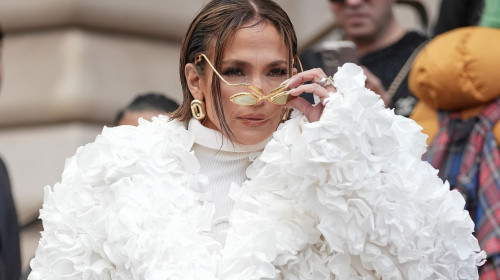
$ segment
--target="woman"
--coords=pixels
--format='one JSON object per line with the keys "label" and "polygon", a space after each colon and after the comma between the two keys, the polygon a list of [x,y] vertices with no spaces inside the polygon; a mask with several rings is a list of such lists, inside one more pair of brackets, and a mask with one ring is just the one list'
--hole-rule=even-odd
{"label": "woman", "polygon": [[[386,110],[377,96],[364,88],[364,77],[359,67],[347,64],[335,75],[335,88],[320,68],[296,74],[296,39],[291,22],[283,10],[270,0],[218,0],[209,2],[193,21],[187,33],[181,52],[180,73],[185,102],[170,118],[160,117],[151,122],[142,121],[138,127],[105,128],[95,142],[80,148],[66,166],[61,183],[47,188],[41,217],[44,221],[44,231],[32,267],[31,279],[395,279],[477,279],[477,266],[484,257],[471,233],[473,225],[463,206],[463,198],[437,178],[435,170],[419,159],[424,150],[424,138],[417,125]],[[320,102],[315,107],[296,97],[305,91],[314,93]],[[280,125],[289,107],[297,108],[291,119]]]}

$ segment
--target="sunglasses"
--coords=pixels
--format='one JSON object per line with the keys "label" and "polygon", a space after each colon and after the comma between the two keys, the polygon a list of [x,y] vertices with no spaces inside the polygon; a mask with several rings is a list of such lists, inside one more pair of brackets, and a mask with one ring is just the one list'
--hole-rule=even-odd
{"label": "sunglasses", "polygon": [[335,3],[343,3],[346,1],[344,0],[330,0],[330,2]]}
{"label": "sunglasses", "polygon": [[[249,106],[254,105],[258,103],[262,100],[267,100],[267,101],[276,105],[285,105],[287,101],[288,97],[287,95],[286,84],[282,84],[276,88],[266,95],[263,90],[258,87],[251,84],[243,83],[231,83],[225,80],[219,72],[215,68],[205,54],[200,54],[195,57],[195,65],[199,64],[204,58],[214,72],[226,85],[236,87],[245,87],[251,90],[251,92],[240,92],[230,96],[230,101],[239,105]],[[303,71],[302,66],[300,60],[296,57],[301,71]]]}

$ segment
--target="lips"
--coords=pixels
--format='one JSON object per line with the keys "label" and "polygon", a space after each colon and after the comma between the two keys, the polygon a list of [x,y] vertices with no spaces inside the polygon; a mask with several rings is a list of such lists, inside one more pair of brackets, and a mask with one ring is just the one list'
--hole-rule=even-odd
{"label": "lips", "polygon": [[270,118],[265,115],[261,114],[247,114],[249,115],[245,115],[238,117],[238,119],[248,126],[258,126],[262,125]]}

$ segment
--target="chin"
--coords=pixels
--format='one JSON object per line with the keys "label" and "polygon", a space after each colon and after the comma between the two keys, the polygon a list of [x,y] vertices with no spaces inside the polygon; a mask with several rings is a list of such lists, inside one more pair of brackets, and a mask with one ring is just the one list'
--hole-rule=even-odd
{"label": "chin", "polygon": [[273,133],[269,133],[265,135],[254,135],[257,133],[253,133],[253,136],[252,134],[244,135],[237,135],[237,137],[236,139],[238,143],[245,145],[253,145],[261,143],[263,141],[267,140],[272,134]]}
{"label": "chin", "polygon": [[368,27],[363,26],[359,26],[354,28],[353,27],[345,33],[351,38],[355,39],[355,41],[363,41],[370,40],[373,36],[374,31]]}
{"label": "chin", "polygon": [[238,143],[246,145],[253,145],[258,144],[268,139],[275,131],[280,121],[275,122],[267,121],[264,125],[252,126],[245,125],[236,127],[233,131],[237,131],[240,133],[235,133],[235,138]]}

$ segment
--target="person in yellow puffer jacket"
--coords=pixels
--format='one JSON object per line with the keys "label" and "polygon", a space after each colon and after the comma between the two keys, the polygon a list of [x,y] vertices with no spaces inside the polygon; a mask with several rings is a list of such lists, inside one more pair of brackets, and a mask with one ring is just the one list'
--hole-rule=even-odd
{"label": "person in yellow puffer jacket", "polygon": [[428,135],[428,151],[423,157],[439,170],[439,176],[444,180],[448,180],[452,189],[457,189],[466,199],[466,207],[475,223],[475,235],[488,257],[487,263],[480,269],[480,279],[500,279],[500,119],[500,77],[498,70],[500,62],[500,0],[487,0],[480,26],[459,28],[442,34],[433,39],[420,53],[415,60],[409,76],[409,87],[419,101],[410,117],[423,127],[423,132]]}

